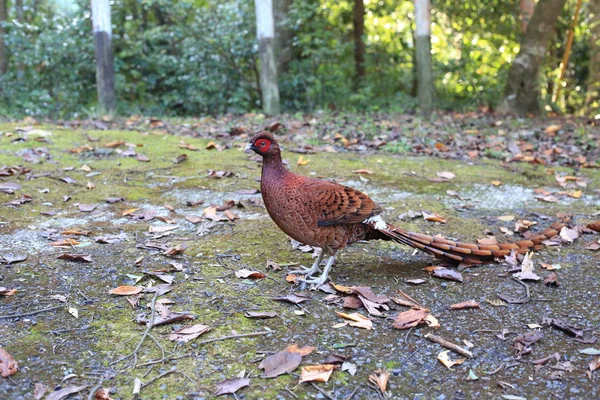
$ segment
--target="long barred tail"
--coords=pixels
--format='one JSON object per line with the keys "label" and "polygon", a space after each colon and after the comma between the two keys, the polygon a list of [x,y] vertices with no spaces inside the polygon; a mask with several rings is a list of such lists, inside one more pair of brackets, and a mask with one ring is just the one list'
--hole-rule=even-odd
{"label": "long barred tail", "polygon": [[371,225],[376,234],[373,238],[394,241],[423,251],[450,262],[457,263],[478,264],[492,261],[496,258],[501,258],[510,254],[513,249],[522,254],[532,250],[538,250],[543,247],[542,242],[558,234],[566,224],[562,222],[556,222],[536,236],[526,240],[492,245],[456,242],[442,238],[428,236],[398,228],[390,224],[375,224]]}

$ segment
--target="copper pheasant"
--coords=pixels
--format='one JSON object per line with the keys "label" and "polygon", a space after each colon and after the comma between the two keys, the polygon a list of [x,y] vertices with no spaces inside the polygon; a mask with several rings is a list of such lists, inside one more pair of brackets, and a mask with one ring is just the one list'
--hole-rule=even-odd
{"label": "copper pheasant", "polygon": [[[322,250],[311,268],[300,271],[306,276],[300,281],[321,285],[326,282],[337,253],[344,248],[360,240],[391,240],[426,252],[451,263],[477,264],[494,260],[494,258],[509,255],[513,249],[520,253],[542,248],[541,242],[557,234],[564,224],[557,222],[533,238],[516,242],[488,245],[457,242],[407,231],[385,222],[379,215],[383,209],[365,194],[353,188],[324,180],[310,178],[292,173],[283,165],[279,144],[271,132],[259,132],[246,147],[245,151],[253,151],[263,157],[261,188],[263,200],[268,213],[277,226],[290,237],[305,244],[320,248]],[[322,274],[317,278],[313,277],[319,271],[319,267],[325,253],[330,255]]]}

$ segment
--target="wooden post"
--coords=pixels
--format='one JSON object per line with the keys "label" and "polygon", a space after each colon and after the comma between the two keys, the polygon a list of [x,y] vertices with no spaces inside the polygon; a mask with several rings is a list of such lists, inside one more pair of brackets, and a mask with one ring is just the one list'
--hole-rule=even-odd
{"label": "wooden post", "polygon": [[95,46],[96,62],[96,79],[98,100],[104,112],[110,113],[114,111],[116,99],[113,61],[112,38],[111,20],[109,0],[91,0],[93,28]]}
{"label": "wooden post", "polygon": [[6,73],[8,66],[8,62],[6,46],[4,39],[5,30],[3,24],[7,18],[7,0],[0,0],[0,75]]}
{"label": "wooden post", "polygon": [[272,0],[255,0],[255,7],[257,31],[257,37],[259,45],[260,69],[260,82],[262,97],[262,106],[265,114],[272,115],[278,115],[280,111],[279,89],[278,89],[276,64],[274,50],[274,22]]}
{"label": "wooden post", "polygon": [[431,11],[430,0],[414,0],[416,32],[415,39],[417,78],[417,95],[419,107],[423,113],[430,113],[433,107],[434,84],[433,79],[431,51],[430,31]]}

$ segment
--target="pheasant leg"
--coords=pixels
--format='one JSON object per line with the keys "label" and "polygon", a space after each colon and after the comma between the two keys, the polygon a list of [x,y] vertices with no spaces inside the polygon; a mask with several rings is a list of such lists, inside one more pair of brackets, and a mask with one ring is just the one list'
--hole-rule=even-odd
{"label": "pheasant leg", "polygon": [[297,270],[292,270],[287,274],[301,274],[306,276],[307,277],[312,277],[312,275],[319,271],[320,271],[319,266],[324,256],[325,251],[321,250],[316,260],[313,264],[311,268],[306,268],[301,266],[301,269]]}
{"label": "pheasant leg", "polygon": [[308,279],[304,278],[298,279],[298,281],[319,286],[323,285],[327,280],[328,279],[328,275],[332,267],[336,257],[335,255],[332,255],[328,260],[323,272],[320,277],[312,279]]}

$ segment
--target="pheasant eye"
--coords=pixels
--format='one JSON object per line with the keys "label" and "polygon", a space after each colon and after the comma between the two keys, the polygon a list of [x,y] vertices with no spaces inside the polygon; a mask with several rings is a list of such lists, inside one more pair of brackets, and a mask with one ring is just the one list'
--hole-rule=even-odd
{"label": "pheasant eye", "polygon": [[270,141],[265,139],[262,139],[257,142],[257,146],[261,151],[262,152],[267,152],[270,147]]}

